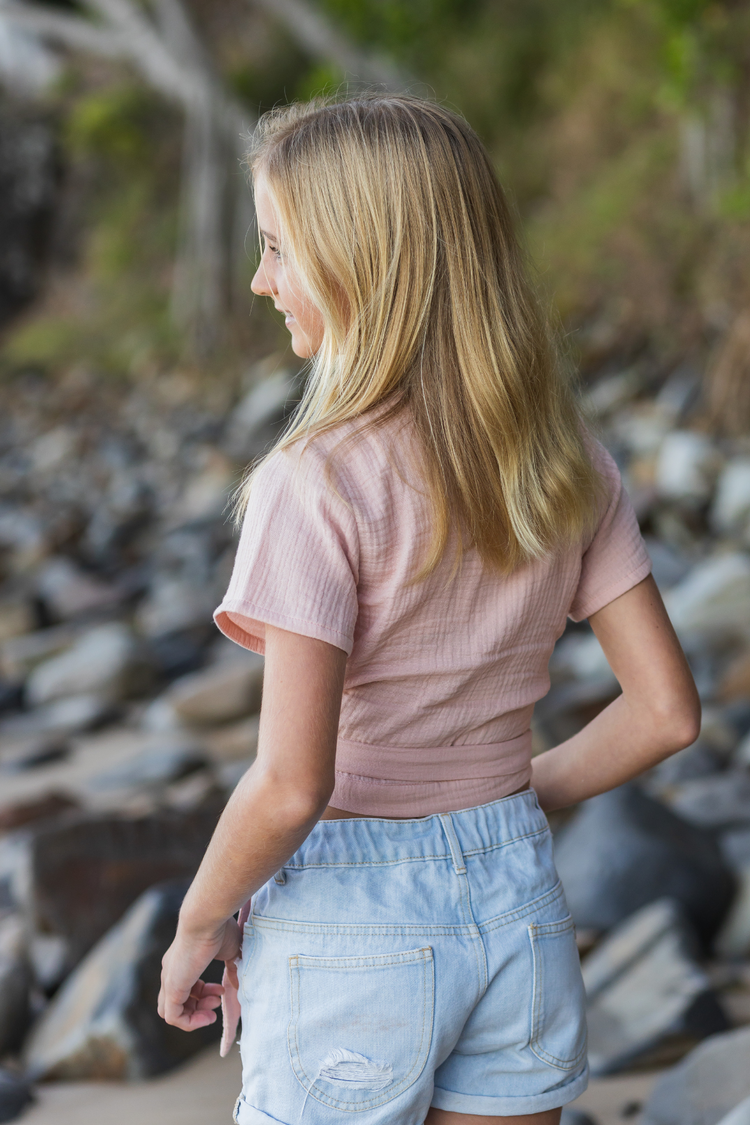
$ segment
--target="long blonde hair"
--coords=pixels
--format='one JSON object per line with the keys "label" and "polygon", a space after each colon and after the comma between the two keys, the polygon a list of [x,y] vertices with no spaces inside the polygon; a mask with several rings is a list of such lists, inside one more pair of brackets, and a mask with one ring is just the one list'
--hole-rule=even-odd
{"label": "long blonde hair", "polygon": [[[261,117],[247,160],[254,177],[262,173],[278,214],[283,254],[292,261],[324,322],[323,343],[313,359],[303,399],[277,449],[361,416],[392,397],[392,408],[377,412],[379,422],[408,407],[419,437],[432,516],[432,540],[418,578],[431,572],[441,559],[458,516],[457,546],[474,545],[484,561],[508,575],[522,563],[578,541],[595,526],[604,482],[590,459],[579,400],[553,349],[549,327],[530,285],[509,208],[482,143],[464,119],[433,102],[412,96],[374,93],[340,100],[322,99],[274,110]],[[253,472],[242,489],[245,501]]]}

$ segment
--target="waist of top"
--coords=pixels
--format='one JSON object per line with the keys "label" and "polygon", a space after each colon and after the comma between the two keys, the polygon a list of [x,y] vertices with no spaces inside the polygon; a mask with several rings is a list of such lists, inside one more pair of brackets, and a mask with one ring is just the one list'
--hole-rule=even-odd
{"label": "waist of top", "polygon": [[470,745],[466,744],[423,747],[384,746],[357,742],[339,738],[337,744],[336,771],[382,780],[407,781],[448,781],[490,777],[502,777],[517,773],[527,765],[531,757],[532,735],[530,729],[512,739],[499,742]]}

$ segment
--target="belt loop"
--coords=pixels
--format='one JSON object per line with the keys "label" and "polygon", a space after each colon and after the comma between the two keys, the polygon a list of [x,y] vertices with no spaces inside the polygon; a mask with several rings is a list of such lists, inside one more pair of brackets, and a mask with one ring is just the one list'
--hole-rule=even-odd
{"label": "belt loop", "polygon": [[286,876],[285,872],[282,867],[274,876],[274,881],[279,885],[284,885],[286,882]]}
{"label": "belt loop", "polygon": [[466,874],[466,867],[464,857],[458,839],[450,813],[439,814],[442,825],[450,850],[454,868],[455,874]]}

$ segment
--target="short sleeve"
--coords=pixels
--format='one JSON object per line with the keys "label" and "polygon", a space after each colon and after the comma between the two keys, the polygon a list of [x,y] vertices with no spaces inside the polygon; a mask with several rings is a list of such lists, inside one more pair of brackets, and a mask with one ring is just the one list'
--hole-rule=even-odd
{"label": "short sleeve", "polygon": [[351,654],[357,617],[358,541],[356,521],[351,506],[326,466],[325,455],[309,443],[301,452],[299,446],[275,452],[262,464],[253,481],[227,595],[213,615],[219,630],[239,644],[262,654],[265,649],[265,625],[271,625],[330,643]]}
{"label": "short sleeve", "polygon": [[582,556],[579,582],[567,616],[576,622],[585,619],[643,580],[651,572],[652,563],[640,530],[632,503],[623,484],[620,472],[612,456],[599,441],[593,440],[594,461],[609,483],[609,501],[595,534]]}

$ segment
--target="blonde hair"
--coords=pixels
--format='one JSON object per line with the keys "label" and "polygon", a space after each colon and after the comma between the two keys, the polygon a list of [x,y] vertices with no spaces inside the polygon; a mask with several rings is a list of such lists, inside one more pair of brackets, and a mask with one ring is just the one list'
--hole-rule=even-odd
{"label": "blonde hair", "polygon": [[[254,176],[263,175],[279,219],[282,252],[293,264],[324,321],[323,343],[313,359],[303,399],[277,449],[361,416],[383,403],[376,425],[408,407],[420,439],[432,519],[432,540],[418,578],[429,574],[441,559],[454,527],[459,558],[467,539],[485,561],[508,575],[524,562],[578,541],[595,526],[604,481],[590,459],[581,409],[571,378],[564,374],[553,347],[549,327],[532,290],[507,203],[481,141],[463,118],[434,103],[417,97],[377,93],[291,105],[262,116],[247,161]],[[241,490],[245,503],[254,473]]]}

